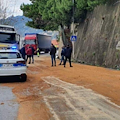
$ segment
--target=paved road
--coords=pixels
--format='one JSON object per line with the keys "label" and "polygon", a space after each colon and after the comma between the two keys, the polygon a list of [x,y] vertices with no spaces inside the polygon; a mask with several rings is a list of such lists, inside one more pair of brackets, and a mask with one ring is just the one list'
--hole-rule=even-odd
{"label": "paved road", "polygon": [[48,76],[49,77],[44,77],[43,79],[46,83],[51,85],[51,88],[42,92],[42,94],[47,105],[53,114],[55,120],[119,120],[120,118],[120,107],[111,102],[110,101],[110,100],[103,96],[95,93],[92,90],[88,89],[83,88],[85,87],[79,86],[62,81],[59,79],[54,77]]}
{"label": "paved road", "polygon": [[12,92],[12,88],[8,87],[6,87],[0,86],[0,120],[16,120],[17,118],[17,114],[19,105],[16,101],[16,98]]}
{"label": "paved road", "polygon": [[[6,87],[1,85],[3,84],[5,85],[3,80],[2,82],[4,83],[0,83],[1,84],[0,87],[0,120],[17,120],[19,105],[17,102],[16,98],[17,97],[13,94],[12,89],[11,87]],[[6,86],[8,85],[12,85],[13,83],[10,83],[10,81],[13,81],[14,82],[14,80],[10,80],[12,79],[8,77],[6,80],[5,78],[5,82],[9,81],[9,82]],[[48,56],[48,54],[41,53],[42,56]],[[14,84],[16,85],[19,83],[15,82]],[[20,83],[23,84],[25,83]],[[18,80],[19,82],[19,79]]]}
{"label": "paved road", "polygon": [[[36,60],[35,64],[31,64],[28,68],[28,80],[24,83],[18,83],[20,84],[14,83],[10,83],[10,85],[17,89],[13,92],[17,95],[18,99],[17,99],[20,104],[20,108],[18,103],[16,103],[15,99],[16,99],[12,92],[12,88],[0,86],[0,120],[32,120],[119,120],[120,118],[120,107],[111,102],[109,99],[101,95],[96,93],[89,89],[85,89],[84,87],[73,84],[66,82],[63,81],[56,77],[53,77],[52,73],[53,71],[55,75],[56,71],[56,67],[52,68],[44,64],[43,65],[44,58],[40,58],[40,62],[38,57],[36,57],[37,61]],[[49,74],[46,72],[48,69],[52,71],[48,72]],[[18,108],[19,106],[19,110],[18,112]],[[17,119],[17,115],[18,113],[18,117]],[[6,86],[9,85],[8,83]],[[43,55],[46,56],[46,54]],[[45,76],[43,77],[40,76]]]}

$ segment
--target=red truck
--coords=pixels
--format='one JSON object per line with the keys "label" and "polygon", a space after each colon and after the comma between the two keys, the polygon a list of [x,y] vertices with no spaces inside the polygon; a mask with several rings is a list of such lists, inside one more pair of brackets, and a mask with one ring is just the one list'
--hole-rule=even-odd
{"label": "red truck", "polygon": [[31,45],[32,45],[32,46],[35,50],[36,51],[38,47],[40,51],[45,51],[43,52],[48,53],[50,50],[52,38],[52,36],[43,34],[33,33],[27,33],[26,32],[24,41],[26,45],[26,48]]}
{"label": "red truck", "polygon": [[37,34],[35,33],[25,33],[24,44],[25,42],[25,47],[26,49],[31,45],[34,49],[36,52],[38,44],[37,38]]}

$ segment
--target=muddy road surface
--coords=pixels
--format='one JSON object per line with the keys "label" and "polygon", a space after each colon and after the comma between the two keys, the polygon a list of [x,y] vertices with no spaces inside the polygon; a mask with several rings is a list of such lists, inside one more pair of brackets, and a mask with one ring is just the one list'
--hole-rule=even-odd
{"label": "muddy road surface", "polygon": [[[14,113],[16,117],[12,120],[70,120],[120,120],[120,86],[120,71],[118,71],[97,67],[79,64],[74,63],[72,68],[69,67],[68,62],[65,69],[61,64],[59,67],[59,60],[57,60],[57,67],[51,67],[50,57],[44,55],[39,58],[35,56],[35,63],[28,66],[27,72],[28,78],[26,82],[3,83],[1,83],[0,89],[5,88],[12,88],[12,93],[14,97],[10,99],[14,99],[13,103],[17,104],[16,109]],[[3,101],[0,98],[0,112],[4,108],[8,101]],[[1,120],[6,120],[3,116]],[[4,97],[0,92],[1,98]],[[10,111],[14,111],[14,107],[13,109]]]}

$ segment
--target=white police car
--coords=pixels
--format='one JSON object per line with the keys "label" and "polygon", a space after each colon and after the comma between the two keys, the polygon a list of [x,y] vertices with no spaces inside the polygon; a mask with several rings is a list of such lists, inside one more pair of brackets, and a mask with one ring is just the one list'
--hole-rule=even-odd
{"label": "white police car", "polygon": [[26,72],[27,69],[25,61],[21,56],[20,52],[18,50],[14,49],[0,49],[0,77],[3,76],[19,76],[20,80],[22,81],[26,81],[27,77]]}

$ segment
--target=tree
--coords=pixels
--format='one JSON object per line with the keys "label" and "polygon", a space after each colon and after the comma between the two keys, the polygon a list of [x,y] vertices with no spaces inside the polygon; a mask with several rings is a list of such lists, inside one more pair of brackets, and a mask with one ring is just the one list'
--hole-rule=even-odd
{"label": "tree", "polygon": [[[6,18],[10,16],[12,16],[15,11],[14,7],[16,6],[13,6],[14,3],[16,3],[16,0],[12,1],[12,0],[7,1],[9,0],[0,0],[0,17],[1,21],[0,19],[0,24],[9,24],[10,21],[5,21]],[[12,11],[11,7],[12,8],[14,9]],[[11,6],[12,3],[12,7]]]}
{"label": "tree", "polygon": [[[74,22],[76,23],[84,21],[85,17],[86,19],[87,12],[93,10],[97,5],[105,3],[105,2],[109,0],[74,0],[74,4],[73,5],[73,0],[29,0],[33,3],[31,4],[26,4],[28,5],[22,4],[21,6],[21,10],[23,10],[23,15],[32,19],[32,21],[29,21],[27,24],[28,26],[40,29],[49,30],[58,30],[58,26],[61,26],[61,31],[62,39],[64,44],[68,44],[70,40],[69,39],[71,34],[70,33],[70,26],[73,21],[73,10],[74,12]],[[67,29],[68,30],[64,30],[64,25]]]}
{"label": "tree", "polygon": [[0,0],[0,19],[5,19],[7,15],[7,11],[8,7],[7,1],[3,0]]}
{"label": "tree", "polygon": [[[61,0],[31,0],[32,4],[28,5],[22,4],[21,6],[21,10],[23,10],[23,15],[25,15],[25,16],[30,18],[34,21],[30,22],[28,22],[28,25],[36,28],[42,28],[47,30],[50,29],[58,29],[59,24],[60,25],[64,26],[63,25],[69,26],[71,22],[72,8],[72,0],[70,3],[69,0],[63,0],[65,1]],[[40,22],[35,22],[38,21]],[[43,23],[45,24],[42,24]]]}
{"label": "tree", "polygon": [[[72,0],[29,0],[33,3],[31,4],[26,4],[28,5],[22,4],[21,6],[21,10],[23,10],[23,15],[32,19],[33,21],[27,23],[27,25],[36,28],[41,28],[45,30],[57,30],[59,25],[63,26],[67,26],[69,29],[71,22],[72,24],[73,8],[73,4]],[[89,11],[93,10],[95,6],[105,3],[105,2],[109,0],[75,0],[74,9],[75,7],[75,22],[79,22],[80,19],[84,20],[84,19],[86,15],[87,11]]]}

